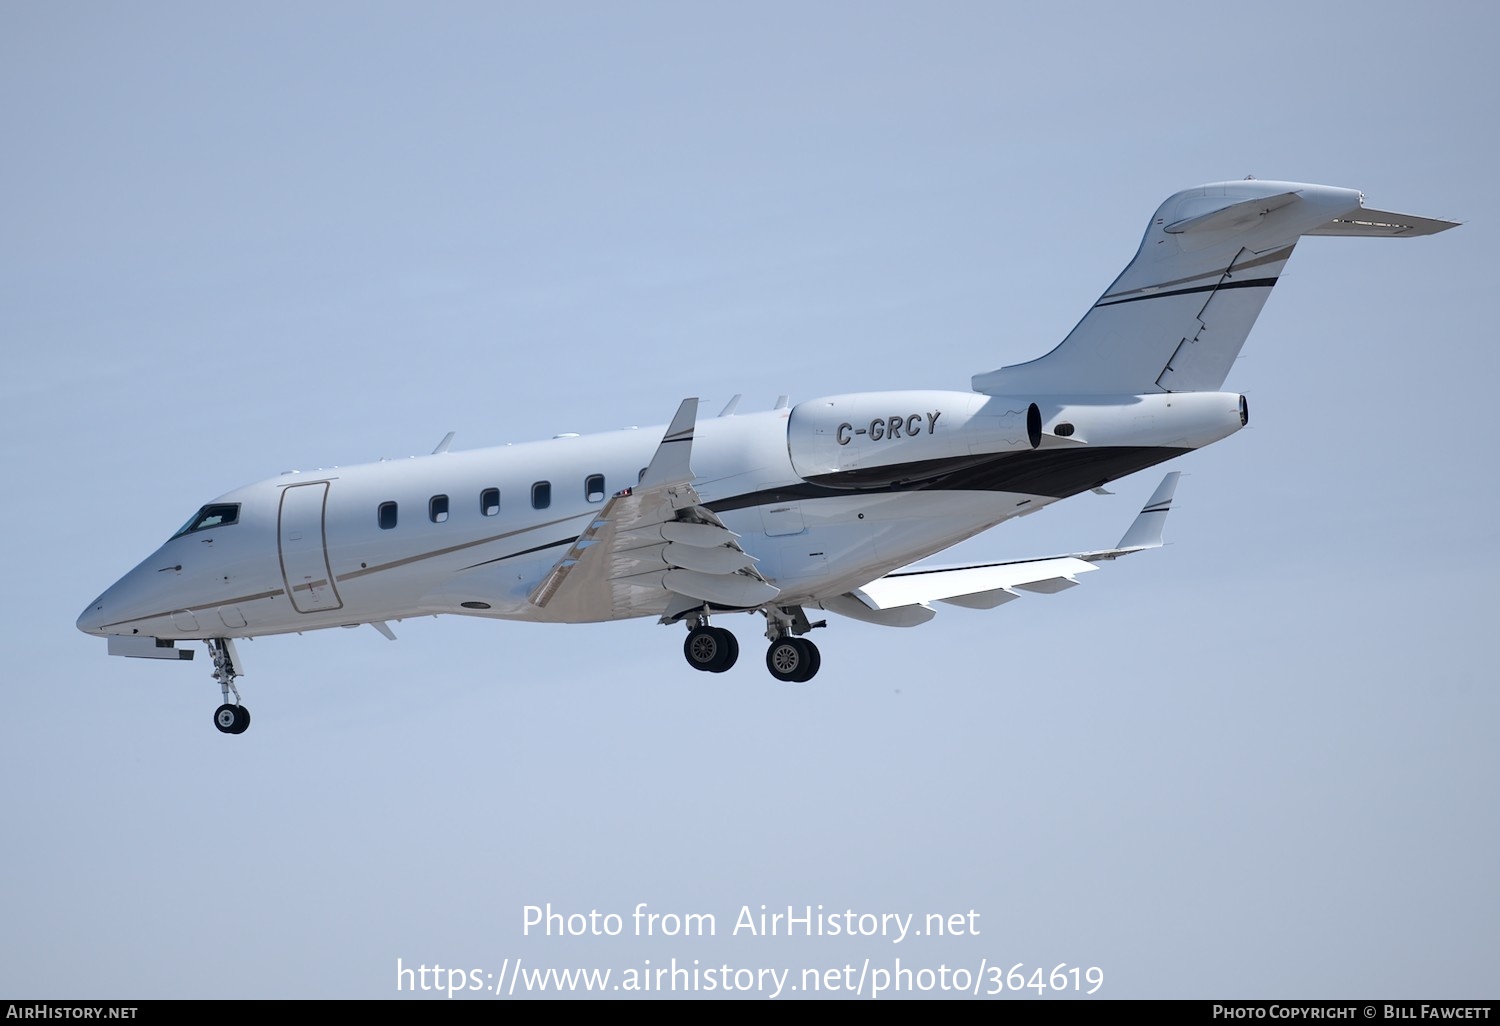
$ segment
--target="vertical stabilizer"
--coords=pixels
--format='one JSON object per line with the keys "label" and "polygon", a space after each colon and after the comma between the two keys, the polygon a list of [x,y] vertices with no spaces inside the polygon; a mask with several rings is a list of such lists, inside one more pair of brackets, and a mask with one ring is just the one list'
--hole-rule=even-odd
{"label": "vertical stabilizer", "polygon": [[1298,240],[1304,235],[1400,236],[1430,234],[1455,226],[1451,222],[1363,209],[1363,195],[1354,190],[1296,183],[1245,180],[1207,185],[1180,192],[1163,203],[1150,222],[1136,256],[1060,345],[1039,359],[973,376],[974,390],[993,395],[1090,395],[1219,390]]}

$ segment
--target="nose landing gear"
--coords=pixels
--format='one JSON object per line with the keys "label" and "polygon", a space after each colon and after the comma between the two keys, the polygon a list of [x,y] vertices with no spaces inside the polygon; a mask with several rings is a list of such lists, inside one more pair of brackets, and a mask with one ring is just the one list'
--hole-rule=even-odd
{"label": "nose landing gear", "polygon": [[215,712],[214,717],[216,727],[223,733],[234,734],[242,733],[248,728],[250,721],[250,715],[246,706],[226,703],[219,706]]}
{"label": "nose landing gear", "polygon": [[[228,734],[242,734],[250,725],[250,714],[247,708],[240,703],[240,696],[233,679],[244,674],[238,669],[238,660],[231,640],[226,638],[212,638],[205,641],[214,666],[213,677],[220,684],[223,703],[214,712],[214,724],[220,732]],[[234,697],[233,703],[229,700],[231,691]]]}

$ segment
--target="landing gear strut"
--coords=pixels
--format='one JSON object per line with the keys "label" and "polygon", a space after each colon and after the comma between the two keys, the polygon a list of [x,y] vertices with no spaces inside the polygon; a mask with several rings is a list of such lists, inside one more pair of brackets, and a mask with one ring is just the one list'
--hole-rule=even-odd
{"label": "landing gear strut", "polygon": [[809,622],[801,606],[763,610],[767,618],[766,635],[770,642],[766,657],[767,670],[779,681],[795,683],[807,682],[819,671],[822,656],[814,643],[799,636],[815,628],[825,626],[825,621]]}
{"label": "landing gear strut", "polygon": [[[247,708],[240,703],[240,695],[234,683],[234,677],[243,675],[239,668],[231,639],[212,638],[205,640],[214,666],[213,677],[220,684],[223,703],[214,711],[214,724],[220,732],[228,734],[239,734],[244,732],[250,724],[250,714]],[[234,698],[232,704],[229,699],[232,691]]]}
{"label": "landing gear strut", "polygon": [[689,620],[689,631],[684,646],[684,655],[689,665],[701,671],[721,673],[733,666],[739,656],[739,645],[734,635],[728,629],[713,627],[708,624],[706,614],[699,614]]}

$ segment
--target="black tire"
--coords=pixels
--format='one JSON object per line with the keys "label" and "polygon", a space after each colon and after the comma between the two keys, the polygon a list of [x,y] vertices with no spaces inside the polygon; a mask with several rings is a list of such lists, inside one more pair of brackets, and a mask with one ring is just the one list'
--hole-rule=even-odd
{"label": "black tire", "polygon": [[732,635],[721,629],[710,627],[697,627],[690,630],[684,644],[684,656],[689,665],[698,670],[709,672],[720,672],[726,665],[729,656],[730,648],[725,639],[726,634],[732,641]]}
{"label": "black tire", "polygon": [[809,640],[803,639],[796,639],[804,646],[808,656],[806,669],[798,675],[795,682],[804,683],[812,679],[820,669],[821,663],[821,653],[815,644]]}
{"label": "black tire", "polygon": [[798,638],[786,637],[773,642],[767,650],[766,661],[767,667],[773,677],[782,682],[794,683],[804,679],[801,675],[807,673],[812,657],[809,651],[808,643]]}
{"label": "black tire", "polygon": [[221,705],[215,710],[214,717],[215,726],[220,732],[228,734],[241,734],[248,728],[250,721],[250,714],[245,706],[226,703]]}
{"label": "black tire", "polygon": [[724,644],[725,651],[723,660],[717,665],[710,668],[711,672],[722,673],[734,666],[739,656],[739,644],[735,635],[727,629],[721,628],[711,628],[719,634]]}

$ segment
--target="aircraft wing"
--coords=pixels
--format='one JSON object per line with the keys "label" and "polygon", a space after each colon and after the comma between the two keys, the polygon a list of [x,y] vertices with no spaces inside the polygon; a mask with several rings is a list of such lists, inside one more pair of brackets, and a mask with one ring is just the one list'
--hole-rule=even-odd
{"label": "aircraft wing", "polygon": [[714,513],[703,506],[692,484],[691,455],[698,400],[690,397],[681,404],[639,484],[614,494],[528,598],[546,620],[605,620],[658,613],[667,618],[704,605],[733,608],[755,607],[780,594],[755,568],[755,561]]}
{"label": "aircraft wing", "polygon": [[824,609],[865,621],[890,626],[913,626],[928,621],[937,613],[928,603],[941,602],[970,608],[989,609],[1020,597],[1023,592],[1051,594],[1076,586],[1080,575],[1098,569],[1099,563],[1162,545],[1162,530],[1181,472],[1168,473],[1117,545],[1111,549],[1034,559],[937,567],[910,566],[892,572],[853,591],[819,603]]}

